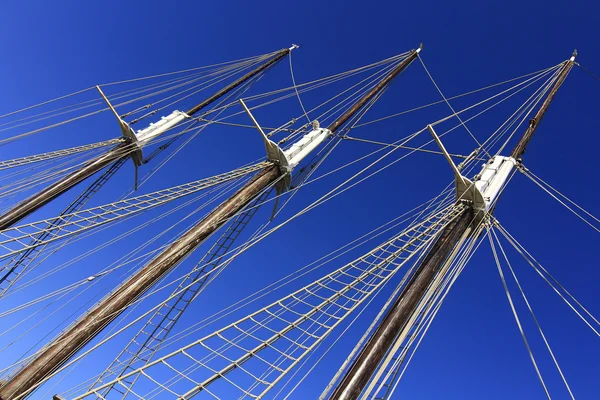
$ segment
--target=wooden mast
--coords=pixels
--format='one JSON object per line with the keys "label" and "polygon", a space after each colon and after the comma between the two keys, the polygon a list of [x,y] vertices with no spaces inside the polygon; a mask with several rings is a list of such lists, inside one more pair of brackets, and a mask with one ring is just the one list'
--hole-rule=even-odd
{"label": "wooden mast", "polygon": [[[358,398],[388,351],[394,343],[398,334],[405,326],[415,311],[419,301],[423,296],[453,249],[464,235],[469,233],[474,214],[472,207],[466,207],[457,218],[443,229],[436,241],[384,317],[376,330],[362,349],[332,394],[329,400],[349,400]],[[552,100],[573,66],[576,53],[575,51],[572,57],[564,63],[555,82],[549,92],[545,100],[529,123],[528,127],[512,152],[512,157],[516,160],[520,160],[537,127],[545,114]]]}
{"label": "wooden mast", "polygon": [[[0,231],[5,229],[32,213],[60,195],[113,162],[124,157],[127,157],[138,147],[130,141],[125,141],[104,154],[58,181],[18,204],[4,214],[0,216]],[[186,114],[190,117],[250,79],[276,63],[286,56],[294,47],[280,50],[267,62],[256,68],[225,87],[205,100],[189,110]]]}
{"label": "wooden mast", "polygon": [[529,122],[528,128],[526,130],[518,143],[513,150],[511,157],[516,160],[520,160],[525,152],[527,146],[531,140],[536,129],[542,119],[560,87],[563,83],[574,64],[575,57],[577,56],[577,51],[575,50],[572,56],[561,68],[561,70],[557,79],[537,113]]}
{"label": "wooden mast", "polygon": [[[10,400],[29,393],[49,375],[65,363],[80,349],[88,343],[125,309],[130,304],[147,290],[169,271],[177,265],[207,238],[241,210],[265,189],[276,182],[283,175],[278,165],[271,165],[258,173],[254,178],[227,200],[221,204],[147,264],[132,275],[118,288],[91,309],[78,321],[60,334],[0,388],[0,400]],[[414,50],[351,108],[329,126],[329,130],[334,133],[361,108],[371,100],[416,59],[421,48]]]}

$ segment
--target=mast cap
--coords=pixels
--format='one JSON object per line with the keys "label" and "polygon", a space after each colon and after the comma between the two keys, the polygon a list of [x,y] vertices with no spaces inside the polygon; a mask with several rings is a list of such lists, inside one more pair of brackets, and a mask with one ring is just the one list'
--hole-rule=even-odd
{"label": "mast cap", "polygon": [[574,61],[578,54],[577,49],[574,49],[574,50],[570,59],[570,61]]}

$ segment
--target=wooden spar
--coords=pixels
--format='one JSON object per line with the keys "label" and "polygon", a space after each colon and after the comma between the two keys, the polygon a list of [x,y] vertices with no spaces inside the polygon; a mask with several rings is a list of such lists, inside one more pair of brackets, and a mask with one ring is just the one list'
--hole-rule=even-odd
{"label": "wooden spar", "polygon": [[253,199],[261,190],[280,175],[278,167],[272,165],[258,174],[246,185],[168,247],[146,265],[135,273],[121,286],[96,306],[81,319],[56,338],[30,363],[10,380],[0,391],[0,400],[13,399],[36,385],[45,377],[58,368],[77,351],[94,337],[107,325],[119,315],[121,311],[141,295],[166,273],[180,262],[218,228]]}
{"label": "wooden spar", "polygon": [[383,89],[401,72],[414,61],[423,47],[422,43],[418,49],[414,50],[385,77],[373,88],[355,104],[339,118],[330,125],[328,129],[333,133],[334,133],[350,118],[379,92]]}
{"label": "wooden spar", "polygon": [[191,116],[233,90],[243,83],[272,66],[278,62],[298,46],[291,46],[293,47],[280,50],[275,56],[265,63],[241,77],[229,85],[194,107],[187,111],[186,114]]}
{"label": "wooden spar", "polygon": [[[162,277],[184,259],[207,238],[241,210],[260,193],[281,178],[280,167],[271,165],[260,172],[249,182],[231,197],[220,205],[147,264],[130,277],[115,291],[96,305],[76,323],[65,330],[9,379],[0,389],[0,400],[11,400],[23,395],[31,393],[46,377],[65,363],[80,349],[88,343],[125,309],[129,305],[138,298]],[[418,56],[419,49],[411,52],[409,56],[388,73],[376,87],[361,98],[357,104],[364,105],[382,90]],[[361,108],[355,105],[350,112],[345,113],[331,125],[337,129]]]}
{"label": "wooden spar", "polygon": [[531,140],[535,131],[538,126],[559,89],[563,83],[574,64],[574,60],[578,52],[574,50],[572,57],[564,63],[558,76],[549,93],[534,117],[529,121],[529,125],[525,132],[511,154],[511,157],[517,160],[521,159],[526,150],[527,146]]}
{"label": "wooden spar", "polygon": [[6,229],[35,211],[88,177],[115,161],[129,154],[130,144],[124,142],[116,146],[104,154],[90,162],[76,171],[49,186],[32,196],[18,204],[0,216],[0,231]]}
{"label": "wooden spar", "polygon": [[[460,240],[471,228],[471,223],[474,214],[472,208],[466,208],[456,221],[446,226],[407,284],[402,290],[374,332],[344,375],[329,399],[334,400],[353,400],[358,398],[376,370],[379,364],[393,345],[397,336],[404,328],[416,310],[418,303],[437,276],[438,272],[452,250]],[[576,51],[572,57],[562,66],[558,76],[549,93],[513,151],[512,157],[516,159],[521,158],[538,125],[573,65]]]}
{"label": "wooden spar", "polygon": [[[6,229],[35,211],[87,178],[91,176],[111,163],[121,158],[129,156],[138,147],[129,141],[118,145],[99,157],[58,181],[18,204],[4,214],[0,216],[0,231]],[[191,109],[185,114],[192,116],[242,84],[273,65],[289,54],[293,47],[277,51],[276,55],[266,62],[217,92]]]}
{"label": "wooden spar", "polygon": [[385,356],[388,350],[393,344],[397,335],[402,329],[414,311],[417,305],[442,265],[470,225],[473,216],[472,207],[465,207],[461,214],[445,227],[427,255],[417,269],[410,280],[389,310],[376,330],[358,356],[330,398],[336,400],[357,399],[368,382],[376,368]]}

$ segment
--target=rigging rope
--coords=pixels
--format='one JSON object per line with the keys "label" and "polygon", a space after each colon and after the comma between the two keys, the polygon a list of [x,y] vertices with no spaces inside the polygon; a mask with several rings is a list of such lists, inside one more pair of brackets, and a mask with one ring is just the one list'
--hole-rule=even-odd
{"label": "rigging rope", "polygon": [[587,69],[585,68],[580,64],[576,62],[575,64],[587,73],[592,77],[600,81],[600,77],[597,76]]}
{"label": "rigging rope", "polygon": [[[256,292],[222,309],[187,328],[165,341],[165,347],[174,345],[176,343],[218,321],[272,293],[288,285],[302,277],[349,253],[349,252],[358,248],[405,223],[412,218],[412,214],[423,207],[427,207],[435,201],[439,196],[437,196],[412,209],[394,218],[333,251],[279,279]],[[65,393],[69,398],[74,392],[74,388]],[[77,386],[85,386],[85,383]],[[95,377],[89,379],[92,381]]]}
{"label": "rigging rope", "polygon": [[302,101],[297,87],[293,70],[292,56],[292,52],[290,52],[288,57],[289,59],[289,65],[292,82],[299,103],[308,123],[311,123],[311,120],[307,113]]}
{"label": "rigging rope", "polygon": [[[296,85],[294,83],[294,89],[296,90],[296,94],[298,94]],[[465,124],[464,123],[464,121],[463,123],[461,119],[461,123]]]}
{"label": "rigging rope", "polygon": [[[340,194],[345,191],[367,179],[390,165],[384,167],[344,189],[338,191],[338,189],[344,186],[375,164],[395,151],[395,149],[393,149],[376,161],[354,175],[320,198],[293,216],[262,234],[257,237],[254,241],[248,242],[244,245],[246,249],[250,248],[263,239],[279,229],[286,224],[298,217]],[[79,359],[86,356],[90,352],[107,341],[102,341],[92,348],[66,364],[55,372],[55,374],[67,368]],[[120,331],[105,340],[109,340],[120,332],[124,330],[139,319],[126,326]],[[141,319],[146,315],[142,315]],[[334,194],[337,190],[338,192]],[[401,157],[405,158],[406,156]]]}
{"label": "rigging rope", "polygon": [[[451,279],[447,284],[443,294],[432,311],[430,311],[428,320],[424,322],[422,326],[419,326],[420,332],[416,335],[420,335],[417,343],[413,346],[412,351],[402,370],[398,375],[392,387],[388,387],[388,392],[384,395],[384,399],[391,399],[398,385],[422,341],[429,329],[440,308],[453,285],[462,272],[464,268],[468,263],[483,241],[485,237],[483,235],[479,240],[475,246],[473,241],[467,246],[470,248],[469,253],[463,253],[463,259],[459,260],[458,268],[456,268]],[[403,352],[402,360],[404,360],[408,354],[408,347]],[[464,254],[468,254],[466,259],[464,259]],[[415,340],[417,336],[414,336],[413,342]]]}
{"label": "rigging rope", "polygon": [[[600,331],[593,327],[591,323],[577,310],[565,296],[569,297],[590,319],[600,327],[600,321],[589,311],[562,285],[550,273],[501,225],[497,219],[494,219],[494,223],[501,233],[507,240],[528,263],[576,314],[597,336],[600,336]],[[558,286],[564,293],[557,289]]]}
{"label": "rigging rope", "polygon": [[[380,153],[384,149],[379,149],[358,158],[349,162],[326,173],[322,175],[307,182],[305,182],[293,189],[288,192],[294,193],[302,187],[320,180],[325,178],[357,163]],[[278,197],[284,194],[276,196],[256,206],[258,206],[271,201],[275,201],[277,197]],[[121,236],[116,238],[117,240],[122,238]],[[148,222],[143,225],[146,226]],[[106,228],[99,228],[101,229],[107,229]]]}
{"label": "rigging rope", "polygon": [[456,112],[441,90],[438,85],[435,81],[427,68],[424,63],[420,54],[419,54],[418,58],[431,81],[434,85],[440,95],[448,106],[452,112],[461,123],[461,124],[469,134],[476,143],[478,145],[478,149],[483,149],[486,153],[491,159],[491,155],[484,150],[482,145],[467,126],[465,123]]}
{"label": "rigging rope", "polygon": [[[109,107],[103,107],[102,109],[91,112],[39,128],[35,129],[0,140],[0,145],[50,129],[88,117],[92,116],[110,109]],[[209,76],[226,72],[233,67],[228,67],[216,73],[190,80],[185,81],[177,85],[173,86],[123,102],[114,105],[115,108],[137,101],[164,93],[189,84],[200,79],[203,79]],[[27,122],[26,124],[37,122],[68,112],[77,111],[84,108],[103,103],[101,101],[91,100],[92,104],[78,107],[72,110],[53,115],[47,116],[40,119]],[[237,68],[237,71],[241,71],[255,64],[254,62],[249,62]],[[217,79],[218,77],[207,81],[201,85],[213,82],[207,88],[226,78]],[[1,128],[0,132],[22,126],[25,124],[19,124],[8,128]],[[112,99],[117,98],[113,96],[108,97]],[[262,60],[259,56],[258,60]],[[231,72],[228,76],[232,76]]]}
{"label": "rigging rope", "polygon": [[[176,71],[172,72],[153,75],[139,78],[135,78],[127,80],[117,81],[105,83],[100,85],[102,87],[111,86],[158,78],[161,77],[180,74],[212,68],[225,65],[237,64],[263,57],[269,57],[277,53],[277,51],[261,55],[234,60],[210,65]],[[92,90],[96,90],[95,86],[90,87],[58,97],[30,106],[1,115],[0,114],[0,119],[51,103],[83,93]],[[175,78],[179,80],[183,78]]]}
{"label": "rigging rope", "polygon": [[[356,308],[360,304],[363,302],[366,297],[362,296],[360,300],[357,300],[351,308],[347,308],[344,312],[344,316],[336,320],[336,322],[328,328],[326,332],[320,333],[318,337],[322,338],[327,335],[327,333],[340,323],[345,316],[347,316],[349,312]],[[388,272],[383,272],[384,275],[379,277],[378,283],[376,285],[372,285],[368,290],[368,293],[370,293],[377,289],[383,282],[387,282],[391,276]],[[294,299],[296,295],[301,293],[304,289],[299,290],[301,291],[297,291],[293,294],[283,299],[275,304],[281,304],[282,300],[287,302],[287,299]],[[303,351],[303,354],[306,355],[307,350],[309,351],[322,339],[318,339],[312,343],[307,349]],[[286,371],[288,371],[299,361],[304,357],[300,355],[300,358],[296,358],[289,367],[286,367]],[[195,345],[193,344],[184,347],[172,354],[179,354],[182,350],[185,355],[186,349]],[[318,316],[313,314],[307,314],[310,322],[315,321]],[[281,375],[265,389],[265,392],[271,387],[279,380],[284,376]],[[145,368],[152,366],[162,362],[162,359],[158,359],[150,364]],[[318,282],[324,281],[322,282],[328,281],[328,276],[332,276],[332,274],[328,274],[325,278],[321,278]],[[255,315],[259,315],[257,314],[263,311],[259,311],[252,314],[247,318],[251,318]],[[225,329],[230,329],[227,327],[216,332],[215,334],[221,333]],[[234,326],[238,326],[241,322],[230,325],[228,327]],[[318,313],[322,313],[321,306],[317,310]],[[328,306],[330,303],[323,303],[323,306]],[[342,298],[336,295],[335,300]],[[404,264],[402,260],[399,260],[400,264]],[[365,279],[367,276],[362,277],[364,275],[361,275],[362,279]],[[126,374],[123,378],[124,379],[128,378]],[[393,267],[393,270],[395,270],[399,267]],[[287,331],[286,331],[281,334],[285,335]],[[433,226],[437,223],[432,222]],[[210,335],[207,337],[211,337],[215,335]],[[100,389],[102,388],[98,388],[95,392]],[[454,215],[453,212],[449,214]],[[160,386],[164,388],[163,384]],[[449,215],[447,218],[451,218]],[[443,216],[441,220],[444,220]],[[336,275],[336,272],[332,273]],[[81,396],[77,397],[81,399]],[[319,314],[319,316],[322,315],[324,314]],[[220,335],[219,337],[224,337]],[[234,343],[229,341],[228,341],[230,343]],[[240,363],[244,361],[239,361]],[[348,297],[345,298],[348,299]],[[353,276],[355,275],[350,275]],[[267,364],[270,365],[272,364]],[[210,381],[205,381],[208,382]]]}
{"label": "rigging rope", "polygon": [[518,315],[507,285],[497,253],[491,233],[490,234],[491,229],[487,228],[487,234],[496,264],[509,304],[528,353],[541,384],[548,399],[552,399],[540,371],[523,329]]}
{"label": "rigging rope", "polygon": [[[137,264],[132,267],[122,275],[118,280],[121,281],[142,263],[144,263],[157,252],[165,248],[168,244],[163,245],[158,248],[145,253],[135,258],[132,257],[170,231],[182,222],[186,220],[219,198],[224,196],[244,183],[242,180],[238,182],[233,182],[220,190],[220,194],[206,203],[202,204],[191,212],[186,215],[183,219],[178,220],[167,229],[160,232],[150,240],[146,242],[141,246],[137,247],[101,271],[103,274],[96,282],[116,270],[121,268],[126,265],[137,261]],[[151,222],[151,221],[135,227],[106,243],[84,253],[83,257],[86,257],[127,236],[138,231]],[[204,193],[197,196],[193,199],[172,209],[167,211],[155,219],[161,219],[191,204],[201,198],[208,194]],[[138,299],[135,304],[139,304],[144,299],[177,282],[176,280],[147,294],[144,298]],[[194,224],[193,222],[179,231],[175,237],[188,230]],[[21,364],[18,362],[1,371],[1,373]],[[78,258],[70,260],[67,264],[71,264],[82,259],[82,255]],[[26,359],[32,358],[36,355],[34,354]],[[87,281],[87,278],[82,281]]]}
{"label": "rigging rope", "polygon": [[555,365],[561,377],[563,382],[567,389],[572,399],[575,400],[574,396],[561,368],[560,367],[547,339],[531,306],[515,273],[513,268],[495,231],[492,225],[491,231],[493,235],[507,265],[519,290],[528,309],[542,338]]}
{"label": "rigging rope", "polygon": [[544,73],[552,69],[557,68],[557,65],[549,68],[522,75],[518,77],[506,80],[501,82],[476,89],[457,95],[449,97],[445,100],[441,100],[433,102],[417,107],[407,110],[396,113],[360,124],[357,125],[356,128],[368,125],[386,120],[392,118],[440,104],[444,103],[447,99],[448,101],[460,98],[483,91],[499,86],[527,77]]}
{"label": "rigging rope", "polygon": [[[531,104],[529,111],[525,115],[521,121],[515,128],[511,134],[508,137],[505,142],[498,151],[501,152],[505,148],[516,132],[519,126],[524,123],[526,118],[533,112],[534,108],[542,99],[545,94],[551,89],[553,83],[555,82],[559,75],[559,70],[556,70],[554,74],[548,78],[546,82],[543,86],[538,89],[539,93],[535,99]],[[529,98],[531,99],[536,93]]]}
{"label": "rigging rope", "polygon": [[536,175],[527,168],[525,166],[521,165],[520,171],[533,182],[572,213],[591,227],[598,232],[600,232],[600,228],[597,227],[592,223],[573,209],[553,193],[551,192],[553,191],[567,201],[597,222],[600,223],[600,220],[564,195],[556,189],[551,186]]}

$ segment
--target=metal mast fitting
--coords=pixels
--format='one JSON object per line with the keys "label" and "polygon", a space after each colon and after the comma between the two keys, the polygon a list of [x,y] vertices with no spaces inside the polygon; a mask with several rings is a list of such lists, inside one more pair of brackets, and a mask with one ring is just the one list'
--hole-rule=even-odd
{"label": "metal mast fitting", "polygon": [[262,128],[259,124],[250,110],[241,98],[240,103],[261,135],[263,139],[268,160],[276,164],[279,168],[282,175],[282,180],[276,184],[277,192],[280,193],[288,189],[291,182],[291,172],[303,159],[333,134],[329,129],[320,128],[317,121],[313,122],[314,129],[305,135],[288,149],[284,151],[274,142],[269,139]]}
{"label": "metal mast fitting", "polygon": [[442,142],[431,125],[427,127],[453,170],[455,176],[456,198],[457,201],[464,200],[469,201],[474,209],[481,212],[477,214],[477,218],[480,218],[492,209],[494,203],[516,163],[514,159],[510,157],[497,156],[491,159],[484,165],[482,170],[474,181],[462,175],[459,169],[454,163]]}
{"label": "metal mast fitting", "polygon": [[484,164],[480,173],[475,177],[473,181],[463,176],[458,168],[453,162],[437,134],[431,125],[427,127],[451,166],[455,174],[456,196],[457,200],[469,200],[476,211],[481,211],[476,218],[479,219],[492,210],[497,199],[514,169],[520,161],[534,133],[546,112],[551,102],[573,66],[578,51],[574,51],[572,57],[563,64],[557,78],[544,101],[535,115],[530,121],[526,130],[509,157],[497,155]]}
{"label": "metal mast fitting", "polygon": [[576,52],[565,62],[552,88],[513,151],[511,157],[496,156],[488,161],[473,182],[460,174],[431,125],[427,127],[454,170],[457,193],[457,202],[455,207],[463,207],[461,215],[453,222],[447,225],[386,314],[375,331],[345,374],[329,400],[353,400],[359,397],[387,353],[396,343],[400,334],[414,316],[419,302],[432,282],[436,279],[445,263],[451,261],[452,249],[459,244],[465,235],[479,234],[480,230],[474,230],[484,216],[493,212],[494,206],[514,167],[520,160],[535,130],[574,63]]}
{"label": "metal mast fitting", "polygon": [[[142,163],[140,147],[147,143],[185,119],[192,116],[239,86],[284,58],[296,47],[292,46],[279,51],[268,61],[236,80],[186,112],[175,111],[168,116],[162,118],[159,122],[152,124],[136,133],[117,115],[121,130],[127,140],[119,144],[104,154],[89,163],[18,204],[4,214],[0,216],[0,231],[9,227],[92,175],[120,158],[132,156],[137,167]],[[115,114],[114,108],[108,103]],[[103,98],[108,101],[102,93]]]}
{"label": "metal mast fitting", "polygon": [[[79,350],[97,335],[129,305],[151,287],[173,268],[181,262],[213,233],[243,209],[254,199],[282,178],[282,174],[288,174],[276,165],[270,165],[262,170],[249,182],[228,199],[217,207],[147,264],[132,275],[118,288],[98,303],[74,324],[67,328],[10,378],[0,389],[0,400],[10,400],[33,391],[46,377],[65,363]],[[386,75],[378,85],[359,100],[356,105],[334,122],[329,129],[318,133],[310,132],[284,153],[285,160],[291,168],[314,148],[315,137],[321,138],[328,131],[334,132],[365,104],[385,88],[388,83],[408,66],[418,56],[418,50],[413,50],[408,57]],[[285,48],[286,54],[291,50]]]}

